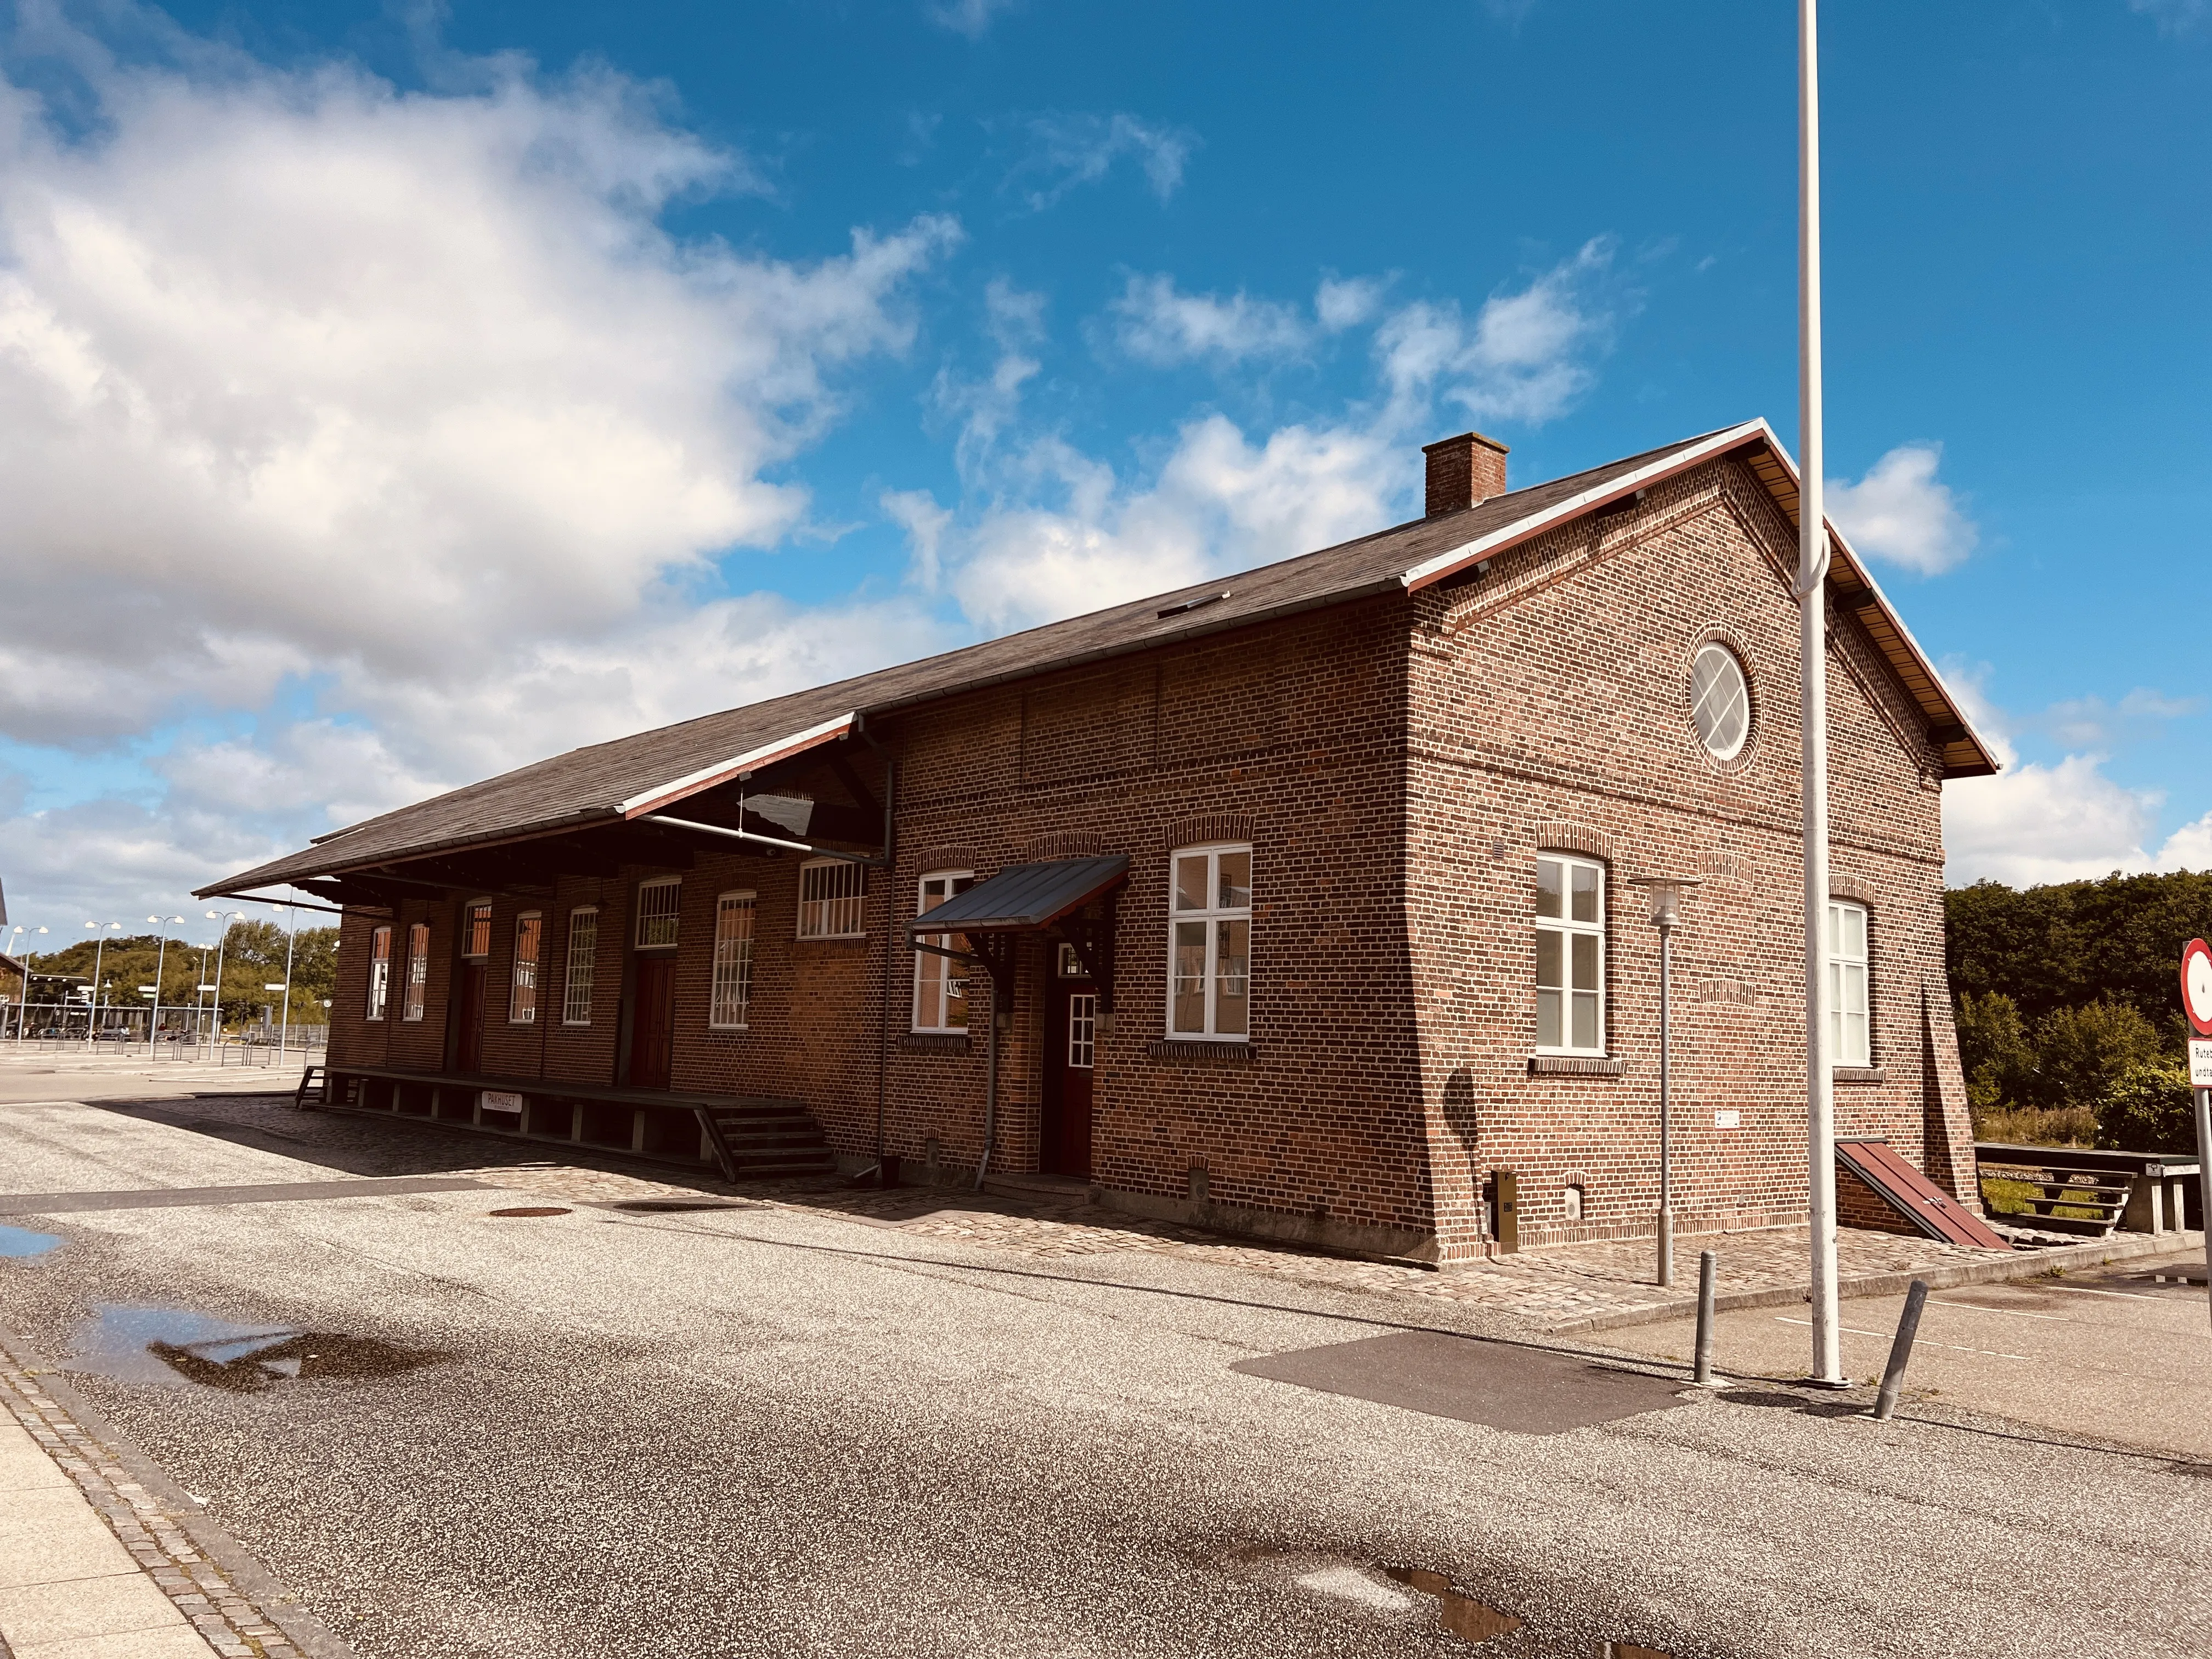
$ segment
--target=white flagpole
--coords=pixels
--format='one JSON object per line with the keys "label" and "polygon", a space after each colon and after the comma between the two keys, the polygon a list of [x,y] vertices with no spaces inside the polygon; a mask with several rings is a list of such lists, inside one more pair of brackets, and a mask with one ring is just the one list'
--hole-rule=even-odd
{"label": "white flagpole", "polygon": [[1838,1328],[1832,1079],[1825,1003],[1825,942],[1829,872],[1826,681],[1825,583],[1828,565],[1823,481],[1817,40],[1817,0],[1799,0],[1801,185],[1800,256],[1801,330],[1801,483],[1798,594],[1801,605],[1806,994],[1812,1381],[1842,1386]]}

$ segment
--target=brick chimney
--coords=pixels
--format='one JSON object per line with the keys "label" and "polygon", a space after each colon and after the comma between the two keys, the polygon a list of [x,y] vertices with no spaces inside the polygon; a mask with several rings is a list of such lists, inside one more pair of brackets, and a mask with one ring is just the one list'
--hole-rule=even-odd
{"label": "brick chimney", "polygon": [[1434,517],[1466,508],[1506,492],[1506,446],[1472,431],[1424,447],[1426,461],[1426,516]]}

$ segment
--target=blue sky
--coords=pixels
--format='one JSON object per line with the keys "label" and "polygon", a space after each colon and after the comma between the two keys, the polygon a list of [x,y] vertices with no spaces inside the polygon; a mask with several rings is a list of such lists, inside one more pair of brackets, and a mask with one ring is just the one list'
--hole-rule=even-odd
{"label": "blue sky", "polygon": [[[1506,441],[1524,483],[1761,413],[1795,442],[1794,7],[1462,0],[1387,7],[995,3],[374,6],[319,3],[141,9],[17,4],[0,45],[0,416],[18,435],[1,464],[0,868],[18,922],[167,910],[190,885],[349,819],[542,754],[1295,551],[1413,514],[1421,442],[1474,424]],[[2191,580],[2203,553],[2206,210],[2212,10],[2197,0],[1832,5],[1824,28],[1829,468],[1839,512],[1916,630],[2016,761],[2005,779],[1948,792],[1954,878],[2035,879],[2212,860],[2212,729]]]}

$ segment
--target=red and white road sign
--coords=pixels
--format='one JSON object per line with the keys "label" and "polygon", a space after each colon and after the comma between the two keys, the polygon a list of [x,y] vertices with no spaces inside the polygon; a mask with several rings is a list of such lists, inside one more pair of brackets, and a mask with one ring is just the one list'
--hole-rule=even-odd
{"label": "red and white road sign", "polygon": [[2193,939],[2184,948],[2180,969],[2181,991],[2185,1011],[2197,1035],[2212,1038],[2212,948],[2202,939]]}

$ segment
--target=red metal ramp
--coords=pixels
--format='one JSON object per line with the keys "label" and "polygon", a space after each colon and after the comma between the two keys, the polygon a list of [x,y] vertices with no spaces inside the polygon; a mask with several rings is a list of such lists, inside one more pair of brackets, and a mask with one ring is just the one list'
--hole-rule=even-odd
{"label": "red metal ramp", "polygon": [[1840,1174],[1856,1176],[1924,1236],[1965,1246],[2008,1250],[2013,1247],[1978,1217],[1936,1186],[1881,1139],[1838,1139],[1834,1146]]}

